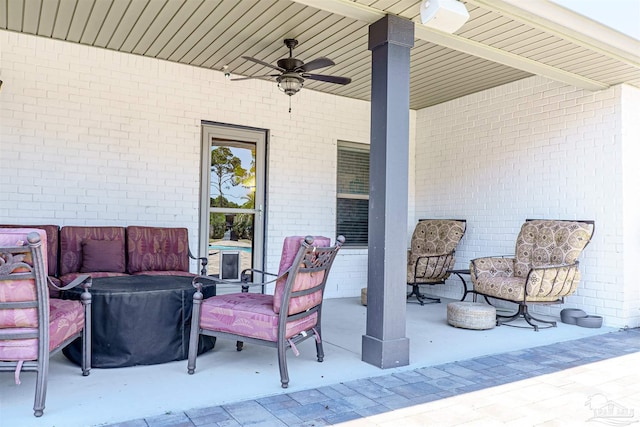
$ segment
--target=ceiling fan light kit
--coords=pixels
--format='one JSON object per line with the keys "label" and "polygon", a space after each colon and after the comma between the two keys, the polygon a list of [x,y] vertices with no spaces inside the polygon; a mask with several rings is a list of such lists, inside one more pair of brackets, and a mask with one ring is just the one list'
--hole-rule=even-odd
{"label": "ceiling fan light kit", "polygon": [[244,56],[242,58],[272,69],[280,72],[280,74],[259,75],[230,79],[233,80],[244,80],[256,78],[275,77],[278,84],[278,88],[291,97],[300,91],[304,85],[305,79],[320,81],[330,83],[345,85],[351,82],[351,78],[317,74],[310,74],[309,72],[317,69],[335,65],[331,59],[323,57],[317,58],[306,63],[298,59],[293,57],[293,49],[298,45],[298,41],[294,39],[285,39],[284,44],[289,50],[289,57],[277,60],[277,66],[255,58]]}
{"label": "ceiling fan light kit", "polygon": [[278,85],[279,89],[283,91],[286,95],[291,96],[295,94],[300,91],[304,84],[304,80],[301,76],[296,73],[284,73],[276,78]]}

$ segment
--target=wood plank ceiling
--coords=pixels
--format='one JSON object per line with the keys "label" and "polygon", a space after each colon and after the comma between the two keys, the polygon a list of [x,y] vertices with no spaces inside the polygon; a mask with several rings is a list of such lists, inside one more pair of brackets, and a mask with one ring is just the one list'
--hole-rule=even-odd
{"label": "wood plank ceiling", "polygon": [[[245,60],[241,56],[250,56],[272,64],[289,54],[282,40],[295,37],[300,43],[293,54],[306,62],[321,55],[336,61],[336,66],[314,71],[318,73],[351,77],[353,82],[346,86],[307,80],[303,90],[311,89],[358,99],[370,100],[370,53],[367,49],[369,23],[306,5],[304,1],[280,0],[0,0],[0,29],[25,33],[218,70],[226,66],[233,76],[247,76],[271,74],[273,70]],[[481,1],[465,0],[471,18],[456,34],[460,40],[479,43],[498,52],[506,52],[529,61],[592,80],[604,87],[624,82],[640,87],[640,61],[629,60],[534,26],[483,5]],[[419,39],[411,53],[410,108],[420,109],[533,75],[526,67],[510,66]],[[420,0],[355,0],[357,4],[380,12],[396,14],[416,21],[419,16]],[[325,0],[330,4],[346,0]]]}

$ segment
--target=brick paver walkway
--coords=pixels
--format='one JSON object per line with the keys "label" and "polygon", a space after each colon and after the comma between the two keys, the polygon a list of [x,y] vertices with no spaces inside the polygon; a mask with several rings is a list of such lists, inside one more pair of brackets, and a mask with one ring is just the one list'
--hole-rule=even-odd
{"label": "brick paver walkway", "polygon": [[533,348],[410,370],[303,391],[113,424],[109,427],[313,426],[342,424],[348,426],[490,426],[499,425],[522,426],[625,425],[640,421],[640,329],[629,329],[597,336]]}

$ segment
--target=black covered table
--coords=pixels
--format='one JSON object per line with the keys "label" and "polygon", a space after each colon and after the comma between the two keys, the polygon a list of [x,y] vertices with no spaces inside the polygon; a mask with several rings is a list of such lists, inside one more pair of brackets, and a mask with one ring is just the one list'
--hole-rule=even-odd
{"label": "black covered table", "polygon": [[[183,276],[160,276],[137,275],[120,277],[94,278],[90,291],[92,298],[92,367],[107,368],[157,364],[173,361],[187,359],[188,353],[193,297],[196,290],[192,285],[193,277]],[[77,364],[81,364],[81,342],[79,338],[62,351],[72,361]],[[207,352],[215,346],[215,337],[200,336],[199,353]],[[215,284],[203,285],[203,293],[205,298],[215,295]],[[65,292],[64,298],[79,299],[82,289],[73,289]]]}

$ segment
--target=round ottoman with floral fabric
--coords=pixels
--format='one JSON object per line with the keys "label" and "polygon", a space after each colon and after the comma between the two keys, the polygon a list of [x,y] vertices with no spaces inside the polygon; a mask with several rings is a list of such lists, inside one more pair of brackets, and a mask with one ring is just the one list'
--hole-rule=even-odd
{"label": "round ottoman with floral fabric", "polygon": [[447,321],[449,325],[460,328],[478,330],[493,329],[496,325],[496,308],[488,304],[473,302],[461,302],[452,302],[447,304]]}

